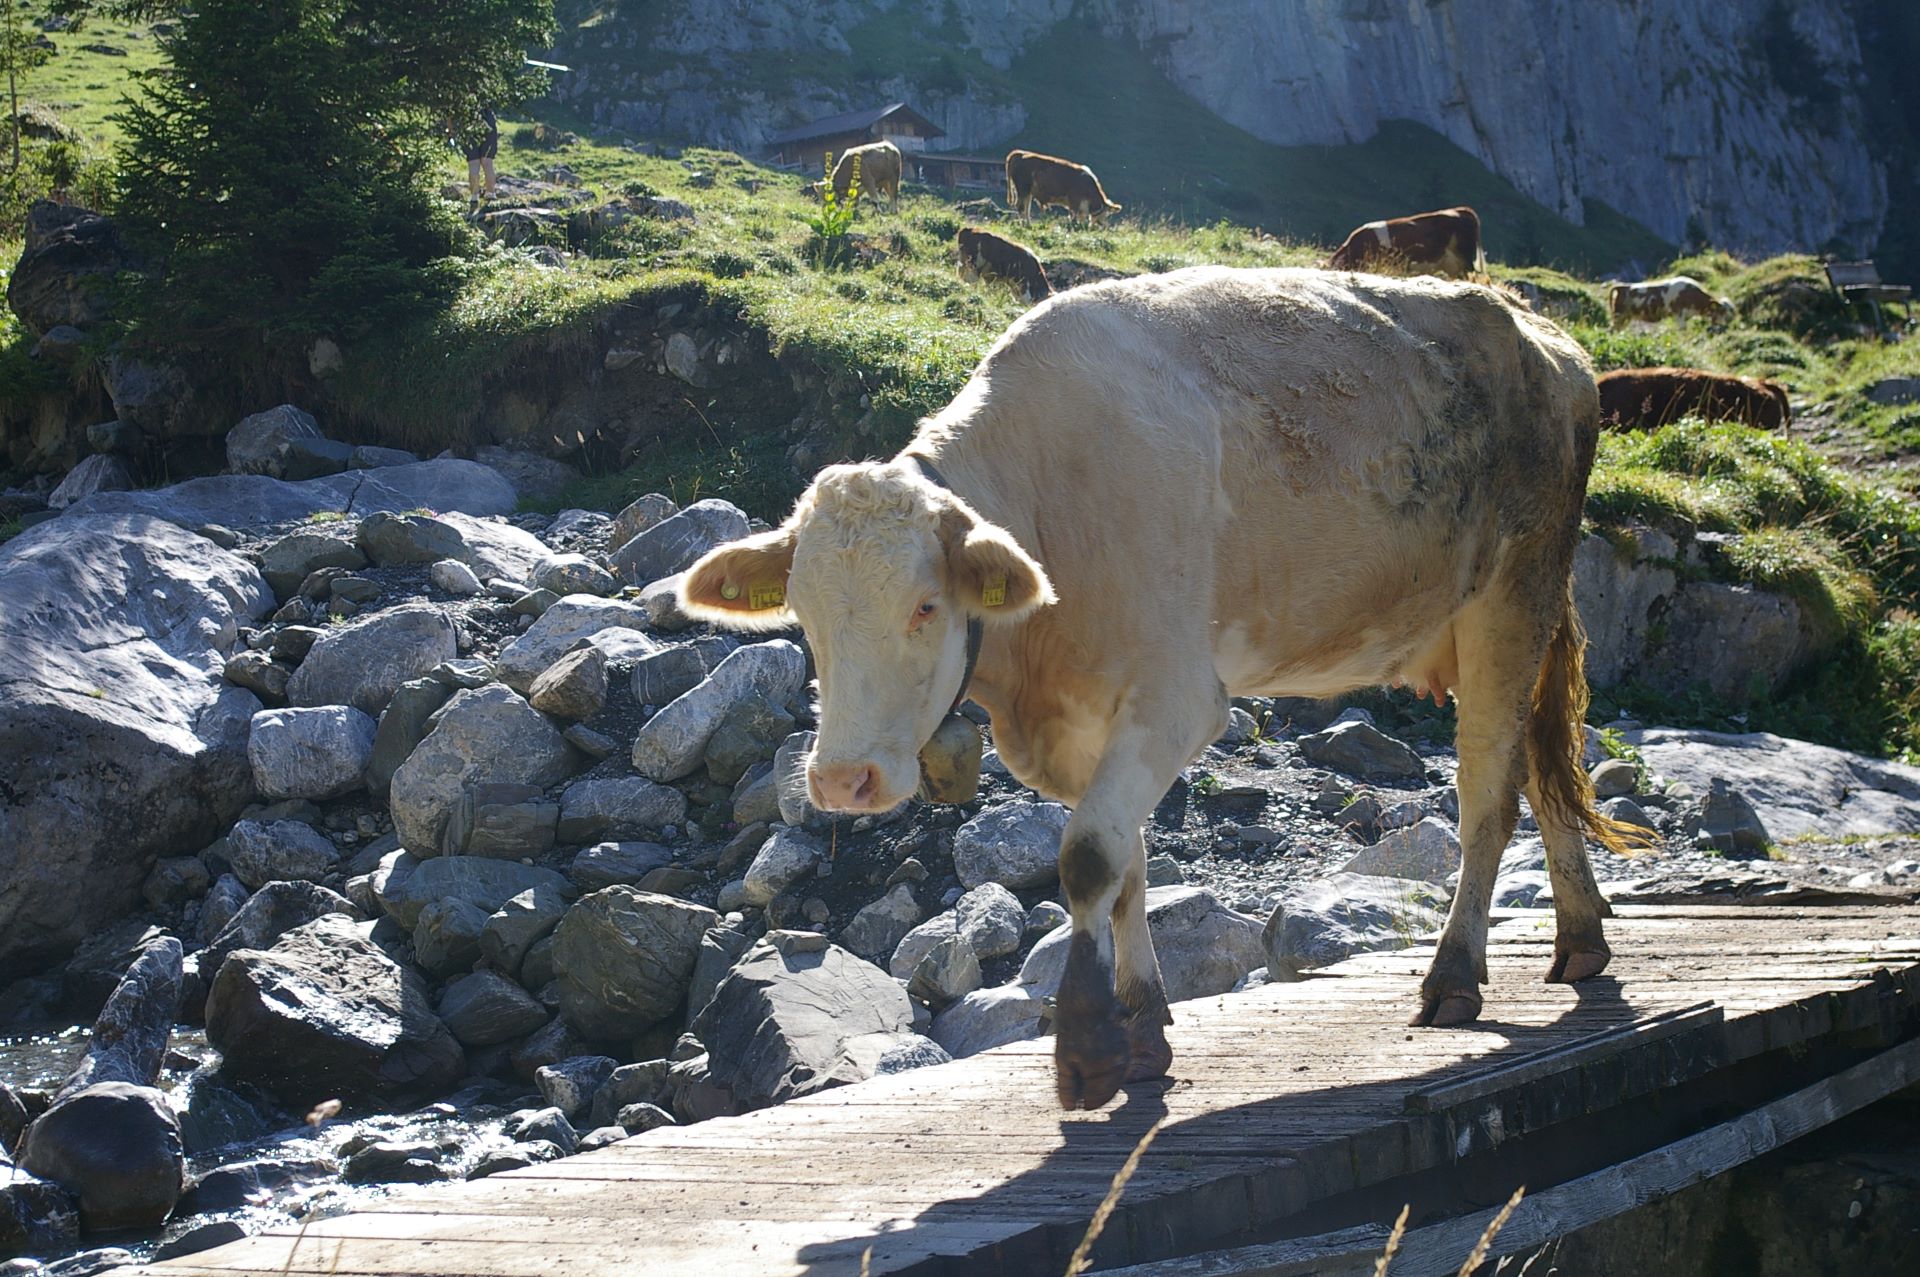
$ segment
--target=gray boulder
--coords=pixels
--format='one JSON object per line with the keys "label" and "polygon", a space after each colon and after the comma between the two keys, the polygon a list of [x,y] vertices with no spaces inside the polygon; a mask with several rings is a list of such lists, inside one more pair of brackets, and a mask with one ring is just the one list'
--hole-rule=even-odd
{"label": "gray boulder", "polygon": [[719,985],[753,944],[755,936],[729,923],[723,922],[709,929],[702,937],[687,995],[687,1022],[690,1026],[710,1002]]}
{"label": "gray boulder", "polygon": [[726,501],[708,498],[664,519],[622,543],[611,555],[616,570],[627,583],[642,586],[690,567],[698,558],[717,546],[748,535],[747,515]]}
{"label": "gray boulder", "polygon": [[[329,914],[340,914],[352,919],[358,912],[350,900],[316,883],[301,881],[274,881],[247,897],[242,889],[240,901],[228,920],[213,936],[198,958],[201,973],[211,978],[228,955],[240,949],[269,949],[289,932]],[[240,888],[239,880],[224,876],[220,881]]]}
{"label": "gray boulder", "polygon": [[329,915],[288,933],[269,951],[240,950],[228,957],[212,980],[206,1015],[208,1041],[221,1051],[226,1073],[261,1085],[297,1109],[331,1096],[384,1104],[418,1099],[444,1091],[463,1075],[466,1061],[459,1045],[432,1010],[419,978],[393,961],[343,916]]}
{"label": "gray boulder", "polygon": [[1717,777],[1744,795],[1771,836],[1779,840],[1810,832],[1834,836],[1920,832],[1920,768],[1765,733],[1736,734],[1657,728],[1627,733],[1652,773],[1671,782],[1682,782],[1703,796]]}
{"label": "gray boulder", "polygon": [[931,1039],[917,1034],[903,1035],[881,1056],[876,1065],[875,1076],[883,1076],[952,1062],[953,1057],[942,1047]]}
{"label": "gray boulder", "polygon": [[641,841],[609,841],[586,847],[577,854],[568,869],[568,876],[582,892],[596,891],[604,887],[637,884],[651,872],[673,864],[672,851],[659,844]]}
{"label": "gray boulder", "polygon": [[679,512],[679,507],[671,498],[659,493],[648,493],[635,500],[613,517],[609,538],[609,551],[617,550],[637,536]]}
{"label": "gray boulder", "polygon": [[895,948],[888,966],[895,978],[910,979],[922,960],[949,936],[960,935],[978,959],[1000,957],[1017,951],[1027,930],[1025,913],[1014,894],[999,883],[987,882],[963,894],[953,908],[908,931]]}
{"label": "gray boulder", "polygon": [[287,534],[265,548],[261,554],[261,570],[278,597],[285,598],[295,594],[310,574],[322,568],[336,567],[350,570],[365,567],[367,559],[353,540],[352,530],[343,524],[328,524]]}
{"label": "gray boulder", "polygon": [[240,625],[272,609],[272,594],[252,566],[209,541],[153,519],[67,513],[0,544],[0,755],[7,760],[7,798],[0,811],[0,979],[43,962],[136,906],[145,877],[157,855],[206,844],[230,825],[253,792],[246,748],[248,722],[260,704],[252,693],[225,685],[219,672]]}
{"label": "gray boulder", "polygon": [[593,717],[605,707],[608,687],[606,653],[598,647],[589,646],[562,656],[535,679],[528,692],[528,699],[536,709],[568,722],[575,722]]}
{"label": "gray boulder", "polygon": [[749,904],[763,907],[811,875],[826,852],[825,845],[817,836],[789,826],[777,826],[753,858],[744,875],[744,900]]}
{"label": "gray boulder", "polygon": [[530,691],[536,679],[580,641],[607,629],[618,628],[639,631],[646,623],[645,613],[632,603],[586,595],[572,595],[547,608],[527,631],[503,648],[494,662],[495,676],[523,695]]}
{"label": "gray boulder", "polygon": [[552,887],[536,887],[520,893],[508,900],[490,915],[480,937],[481,952],[488,962],[506,975],[517,977],[528,950],[551,933],[565,914],[569,901]]}
{"label": "gray boulder", "polygon": [[429,580],[434,587],[453,595],[469,597],[481,594],[485,587],[471,567],[455,558],[443,558],[433,563],[429,570]]}
{"label": "gray boulder", "polygon": [[1610,758],[1591,768],[1591,778],[1596,798],[1605,799],[1634,794],[1638,783],[1638,769],[1632,760],[1621,758]]}
{"label": "gray boulder", "polygon": [[[1146,893],[1147,920],[1170,1003],[1230,991],[1247,973],[1266,963],[1260,921],[1224,906],[1208,889],[1192,886],[1150,888]],[[1071,932],[1062,928],[1036,944],[1022,967],[1019,983],[1038,996],[1054,996],[1064,973]]]}
{"label": "gray boulder", "polygon": [[288,684],[288,699],[297,706],[350,705],[369,715],[379,715],[403,682],[428,675],[434,668],[458,655],[455,627],[445,612],[436,605],[422,602],[399,605],[331,630],[315,643]]}
{"label": "gray boulder", "polygon": [[413,960],[429,977],[440,980],[471,969],[481,956],[480,940],[491,914],[466,901],[457,899],[441,899],[429,903],[421,911],[411,937]]}
{"label": "gray boulder", "polygon": [[324,707],[271,709],[252,716],[247,752],[256,788],[262,797],[272,800],[299,798],[321,800],[341,796],[360,788],[374,752],[376,725],[372,718],[348,706],[333,705]]}
{"label": "gray boulder", "polygon": [[574,1056],[536,1070],[534,1081],[542,1096],[552,1108],[569,1121],[588,1116],[600,1091],[608,1085],[618,1066],[614,1058],[603,1056]]}
{"label": "gray boulder", "polygon": [[1338,871],[1345,874],[1368,875],[1440,883],[1460,869],[1462,846],[1446,822],[1427,816],[1414,825],[1393,829],[1349,859]]}
{"label": "gray boulder", "polygon": [[1298,742],[1301,753],[1310,762],[1367,780],[1422,780],[1425,773],[1424,765],[1417,754],[1403,743],[1385,735],[1369,722],[1356,719],[1333,724],[1324,731],[1302,736]]}
{"label": "gray boulder", "polygon": [[149,943],[128,969],[96,1019],[86,1055],[62,1085],[55,1102],[94,1085],[109,1082],[149,1088],[159,1077],[174,1019],[180,1005],[183,974],[182,948],[178,940],[168,935]]}
{"label": "gray boulder", "polygon": [[609,571],[583,554],[569,553],[553,556],[535,570],[531,578],[533,584],[561,596],[580,594],[607,596],[618,592],[621,583]]}
{"label": "gray boulder", "polygon": [[1775,840],[1750,801],[1719,776],[1711,780],[1700,813],[1699,843],[1727,854],[1741,856],[1765,856]]}
{"label": "gray boulder", "polygon": [[721,985],[694,1023],[693,1032],[708,1049],[708,1075],[743,1108],[757,1108],[873,1076],[881,1057],[912,1029],[912,1004],[897,982],[880,969],[811,933],[775,931],[756,943]]}
{"label": "gray boulder", "polygon": [[382,909],[398,924],[411,933],[427,905],[446,898],[466,901],[490,916],[522,892],[543,889],[562,895],[570,894],[566,878],[550,869],[483,857],[443,856],[419,860],[400,852],[393,865],[375,879],[375,889]]}
{"label": "gray boulder", "polygon": [[496,470],[510,481],[521,498],[528,500],[549,500],[559,496],[581,479],[580,472],[572,466],[534,452],[485,444],[475,451],[476,458],[482,463]]}
{"label": "gray boulder", "polygon": [[979,989],[984,984],[978,956],[964,935],[953,933],[941,939],[915,965],[908,983],[908,992],[938,1010]]}
{"label": "gray boulder", "polygon": [[456,1039],[469,1048],[495,1045],[520,1038],[544,1026],[550,1018],[545,1008],[506,976],[495,971],[481,970],[451,982],[441,996],[437,1011]]}
{"label": "gray boulder", "polygon": [[128,490],[134,487],[133,475],[126,462],[120,456],[95,454],[81,460],[47,497],[48,509],[63,510],[74,503],[98,492]]}
{"label": "gray boulder", "polygon": [[349,458],[349,467],[355,469],[374,469],[418,463],[421,459],[417,454],[401,449],[364,444],[353,446]]}
{"label": "gray boulder", "polygon": [[495,685],[458,692],[440,713],[438,724],[393,776],[390,791],[395,828],[406,848],[417,855],[430,856],[439,850],[448,819],[468,785],[481,780],[546,787],[565,777],[574,768],[576,756],[554,723],[505,686]]}
{"label": "gray boulder", "polygon": [[[9,1165],[6,1176],[0,1177],[0,1253],[20,1255],[44,1254],[70,1250],[79,1244],[79,1217],[76,1200],[62,1187]],[[32,1265],[15,1269],[8,1277],[36,1277],[45,1271],[35,1260],[16,1260],[12,1263]]]}
{"label": "gray boulder", "polygon": [[631,689],[635,701],[642,705],[665,706],[701,684],[725,653],[715,655],[710,647],[698,644],[680,644],[658,650],[634,663],[631,677]]}
{"label": "gray boulder", "polygon": [[1016,890],[1043,886],[1057,879],[1060,844],[1071,815],[1064,806],[1052,802],[1014,799],[987,809],[964,824],[955,834],[953,858],[957,875],[964,887],[973,888],[990,881]]}
{"label": "gray boulder", "polygon": [[288,473],[293,446],[297,441],[321,441],[324,437],[313,415],[290,404],[285,404],[245,417],[228,432],[226,443],[228,467],[233,473],[264,475],[274,478],[299,478],[308,476]]}
{"label": "gray boulder", "polygon": [[111,293],[104,285],[126,265],[126,254],[113,221],[93,210],[39,199],[30,206],[24,227],[24,249],[7,283],[7,304],[30,331],[42,335],[63,324],[85,328],[110,315]]}
{"label": "gray boulder", "polygon": [[389,791],[393,776],[430,730],[429,721],[450,699],[453,689],[436,679],[430,677],[409,680],[401,684],[378,719],[366,776],[367,788],[377,796],[385,798]]}
{"label": "gray boulder", "polygon": [[721,662],[703,682],[662,709],[640,729],[633,746],[634,770],[656,781],[669,781],[686,777],[702,765],[710,739],[736,705],[756,700],[780,708],[798,696],[805,681],[806,657],[796,645],[783,639],[740,647]]}
{"label": "gray boulder", "polygon": [[1018,984],[972,991],[934,1017],[929,1036],[956,1060],[1009,1043],[1043,1036],[1051,1018],[1047,1002],[1025,986]]}
{"label": "gray boulder", "polygon": [[511,486],[492,471],[468,461],[450,458],[289,483],[262,475],[222,475],[190,480],[164,488],[95,494],[71,506],[66,515],[137,514],[168,521],[188,530],[214,524],[231,529],[249,529],[305,521],[316,513],[331,512],[357,517],[423,507],[481,515],[511,513],[516,501]]}
{"label": "gray boulder", "polygon": [[525,580],[551,560],[552,552],[535,536],[508,523],[481,518],[455,509],[429,515],[411,512],[402,514],[376,513],[362,521],[356,533],[356,541],[372,561],[383,566],[403,564],[420,565],[450,559],[466,564],[482,582],[498,579]]}
{"label": "gray boulder", "polygon": [[1263,929],[1262,937],[1270,979],[1297,980],[1307,970],[1330,965],[1358,953],[1407,947],[1445,922],[1446,894],[1432,885],[1408,879],[1337,874],[1290,893],[1274,911]]}
{"label": "gray boulder", "polygon": [[837,938],[839,944],[858,956],[874,961],[886,959],[921,918],[921,910],[914,898],[910,884],[902,882],[896,885],[881,898],[871,902],[857,912]]}
{"label": "gray boulder", "polygon": [[559,836],[563,842],[580,843],[606,838],[630,838],[649,833],[657,834],[664,825],[684,823],[687,813],[686,798],[679,790],[639,777],[600,777],[577,782],[562,792]]}
{"label": "gray boulder", "polygon": [[642,892],[628,886],[612,886],[583,897],[563,918],[555,934],[554,962],[561,984],[561,1013],[569,1024],[588,1039],[627,1039],[672,1014],[684,999],[702,936],[718,919],[712,910],[672,897]]}
{"label": "gray boulder", "polygon": [[182,1194],[185,1156],[178,1122],[164,1093],[152,1087],[111,1081],[93,1084],[64,1095],[27,1129],[20,1148],[20,1165],[32,1174],[63,1187],[78,1200],[81,1226],[89,1232],[154,1228],[164,1221]]}
{"label": "gray boulder", "polygon": [[440,846],[443,854],[518,859],[543,856],[554,847],[560,804],[545,798],[543,789],[532,785],[492,782],[473,785],[463,792],[449,815]]}
{"label": "gray boulder", "polygon": [[210,941],[224,929],[245,903],[249,894],[245,886],[230,873],[224,873],[215,880],[202,901],[199,917],[195,925],[195,938],[204,944]]}
{"label": "gray boulder", "polygon": [[250,820],[238,822],[228,836],[228,858],[234,874],[250,889],[257,890],[271,882],[298,880],[318,882],[333,870],[341,854],[332,841],[311,826],[298,821],[286,820],[266,822]]}

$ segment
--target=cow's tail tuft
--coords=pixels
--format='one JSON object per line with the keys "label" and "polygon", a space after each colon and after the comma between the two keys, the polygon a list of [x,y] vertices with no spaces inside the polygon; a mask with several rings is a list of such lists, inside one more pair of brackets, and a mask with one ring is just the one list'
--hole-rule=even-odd
{"label": "cow's tail tuft", "polygon": [[[1595,808],[1592,784],[1584,762],[1584,722],[1589,693],[1584,670],[1585,632],[1573,602],[1570,582],[1564,612],[1550,643],[1535,684],[1526,735],[1528,758],[1538,802],[1554,808],[1559,822],[1579,829],[1614,853],[1626,856],[1651,844],[1647,831],[1603,816]],[[1550,813],[1535,813],[1544,819]]]}

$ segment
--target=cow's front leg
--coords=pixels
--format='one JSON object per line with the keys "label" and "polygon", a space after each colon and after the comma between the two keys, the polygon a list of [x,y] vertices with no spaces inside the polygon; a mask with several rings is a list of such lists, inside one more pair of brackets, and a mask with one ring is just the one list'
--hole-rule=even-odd
{"label": "cow's front leg", "polygon": [[[1065,833],[1060,859],[1060,876],[1072,917],[1067,966],[1056,1000],[1054,1019],[1058,1096],[1067,1109],[1100,1107],[1112,1098],[1125,1081],[1165,1075],[1172,1059],[1163,1028],[1171,1019],[1145,918],[1145,854],[1141,826],[1188,760],[1224,728],[1225,698],[1211,679],[1192,699],[1157,700],[1155,707],[1137,707],[1121,718]],[[1160,724],[1155,731],[1136,725],[1145,721]]]}

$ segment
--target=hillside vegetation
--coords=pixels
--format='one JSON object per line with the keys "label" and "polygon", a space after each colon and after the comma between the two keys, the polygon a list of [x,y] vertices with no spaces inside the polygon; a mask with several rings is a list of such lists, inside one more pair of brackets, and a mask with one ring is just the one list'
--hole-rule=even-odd
{"label": "hillside vegetation", "polygon": [[[1723,727],[1764,727],[1881,752],[1920,752],[1920,521],[1912,462],[1920,453],[1920,406],[1870,404],[1864,391],[1881,377],[1920,374],[1920,347],[1863,336],[1833,299],[1812,257],[1783,257],[1747,264],[1715,252],[1667,263],[1735,299],[1741,318],[1721,329],[1695,323],[1612,330],[1604,321],[1603,284],[1546,266],[1503,266],[1509,247],[1539,233],[1529,212],[1482,185],[1449,186],[1457,173],[1416,164],[1390,129],[1374,144],[1268,172],[1258,141],[1211,134],[1209,170],[1269,182],[1246,222],[1308,227],[1317,240],[1280,238],[1235,220],[1198,224],[1130,213],[1101,228],[1076,230],[1053,218],[1018,230],[1060,282],[1210,263],[1251,266],[1313,265],[1328,251],[1340,187],[1379,189],[1383,208],[1473,201],[1484,217],[1495,277],[1533,283],[1602,369],[1669,363],[1782,378],[1792,389],[1797,418],[1793,441],[1685,422],[1650,436],[1605,438],[1589,493],[1589,520],[1600,531],[1638,521],[1727,535],[1727,550],[1694,571],[1794,594],[1840,637],[1833,658],[1782,694],[1728,706],[1620,688],[1598,706]],[[609,316],[678,304],[706,306],[837,385],[832,400],[853,450],[884,455],[906,439],[916,418],[946,403],[988,345],[1024,307],[1008,290],[964,284],[952,268],[951,237],[961,224],[1001,219],[998,202],[907,188],[896,211],[860,204],[852,260],[830,266],[799,178],[722,151],[657,152],[565,135],[566,115],[542,110],[502,119],[501,173],[538,179],[563,164],[599,201],[658,196],[685,202],[690,219],[638,218],[567,255],[559,269],[501,245],[460,266],[460,283],[449,304],[349,345],[328,388],[346,426],[424,451],[465,446],[490,377],[516,367],[562,365]],[[613,466],[586,452],[589,475],[563,502],[611,509],[647,490],[730,498],[760,517],[779,518],[804,479],[787,462],[786,422],[690,389],[685,421]],[[1074,75],[1118,75],[1098,62],[1117,50],[1042,47],[1029,57],[1055,60],[1032,74],[1060,86],[1057,99],[1038,94],[1024,143],[1084,154],[1101,166],[1112,197],[1134,206],[1146,173],[1076,124]],[[126,85],[105,56],[64,53],[29,80],[29,91],[78,127],[76,146],[103,163],[115,140],[109,97]],[[5,314],[0,382],[26,375],[26,338]],[[138,33],[101,27],[90,38],[136,47]],[[443,173],[450,184],[464,180],[464,165],[449,151]],[[1161,117],[1145,102],[1136,134]]]}

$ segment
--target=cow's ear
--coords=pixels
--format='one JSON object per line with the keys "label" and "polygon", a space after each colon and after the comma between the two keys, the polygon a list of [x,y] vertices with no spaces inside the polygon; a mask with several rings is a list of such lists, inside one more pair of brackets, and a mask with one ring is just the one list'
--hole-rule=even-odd
{"label": "cow's ear", "polygon": [[1057,601],[1054,590],[1044,570],[1004,530],[981,519],[957,501],[942,516],[941,533],[947,562],[949,592],[961,608],[988,621],[1012,621],[1021,619],[1037,608]]}
{"label": "cow's ear", "polygon": [[787,585],[793,557],[795,534],[790,527],[782,527],[718,547],[701,558],[684,576],[679,590],[681,608],[690,616],[732,629],[776,629],[792,626],[796,620],[787,602]]}

